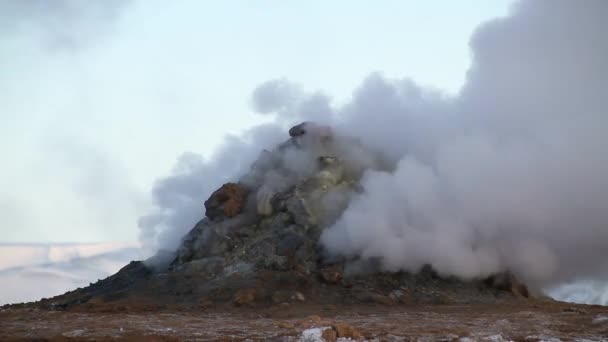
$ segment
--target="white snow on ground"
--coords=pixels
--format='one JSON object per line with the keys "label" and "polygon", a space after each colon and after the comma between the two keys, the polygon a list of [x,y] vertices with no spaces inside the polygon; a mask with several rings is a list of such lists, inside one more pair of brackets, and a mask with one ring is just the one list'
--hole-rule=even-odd
{"label": "white snow on ground", "polygon": [[298,342],[321,342],[325,341],[322,337],[322,335],[323,331],[328,328],[324,327],[320,328],[312,328],[304,330],[298,340]]}
{"label": "white snow on ground", "polygon": [[93,244],[0,244],[0,299],[0,305],[4,304],[38,300],[42,298],[61,294],[67,291],[82,287],[113,274],[132,260],[140,259],[140,250],[137,245],[125,243],[101,243]]}
{"label": "white snow on ground", "polygon": [[[314,328],[307,329],[302,332],[297,341],[298,342],[324,342],[326,341],[322,336],[323,331],[331,327],[316,327]],[[344,342],[353,341],[352,339],[348,338],[339,338],[335,341],[340,342]],[[357,340],[363,342],[371,342],[375,340]]]}

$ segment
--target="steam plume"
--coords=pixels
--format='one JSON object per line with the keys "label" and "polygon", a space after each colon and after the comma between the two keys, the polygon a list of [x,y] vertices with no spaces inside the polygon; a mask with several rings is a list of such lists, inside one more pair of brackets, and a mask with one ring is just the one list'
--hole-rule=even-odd
{"label": "steam plume", "polygon": [[[430,263],[440,274],[471,278],[509,269],[529,283],[543,286],[580,278],[601,278],[608,269],[608,157],[606,141],[608,85],[608,40],[604,37],[608,29],[608,3],[602,0],[579,2],[566,0],[517,2],[510,16],[485,23],[477,29],[470,42],[473,60],[461,92],[453,97],[419,87],[411,80],[387,80],[377,73],[369,76],[354,93],[351,102],[341,107],[332,106],[329,98],[320,93],[306,94],[285,80],[266,83],[254,92],[254,107],[263,113],[275,112],[278,124],[263,127],[273,132],[281,132],[285,123],[307,119],[329,124],[341,135],[356,137],[385,161],[382,167],[367,171],[362,182],[365,191],[351,200],[347,209],[334,225],[325,230],[321,241],[332,253],[349,257],[380,258],[385,269],[415,271]],[[164,224],[176,236],[184,233],[183,219],[192,221],[202,213],[189,208],[197,207],[226,174],[237,175],[270,141],[255,129],[246,139],[232,138],[214,161],[187,168],[175,176],[160,182],[155,193],[162,211],[153,216],[156,228]]]}

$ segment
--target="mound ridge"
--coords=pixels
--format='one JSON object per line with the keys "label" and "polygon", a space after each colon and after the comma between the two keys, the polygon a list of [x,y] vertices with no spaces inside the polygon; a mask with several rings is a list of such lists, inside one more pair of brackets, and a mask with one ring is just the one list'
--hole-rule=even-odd
{"label": "mound ridge", "polygon": [[483,279],[464,281],[450,277],[440,277],[429,264],[415,273],[404,272],[390,273],[381,271],[381,260],[340,257],[325,249],[320,241],[323,229],[333,224],[345,209],[353,195],[365,191],[359,183],[365,171],[383,164],[382,158],[369,151],[354,138],[338,136],[328,127],[306,122],[289,129],[290,138],[271,151],[264,150],[248,172],[237,181],[224,184],[204,202],[205,216],[184,237],[180,246],[175,252],[162,252],[147,261],[133,261],[114,275],[89,286],[57,297],[40,301],[41,306],[56,308],[85,308],[120,307],[121,303],[137,303],[142,308],[155,308],[173,305],[196,307],[217,304],[244,306],[286,305],[305,302],[310,303],[337,304],[372,303],[384,305],[404,304],[485,303],[528,297],[528,289],[508,272]]}

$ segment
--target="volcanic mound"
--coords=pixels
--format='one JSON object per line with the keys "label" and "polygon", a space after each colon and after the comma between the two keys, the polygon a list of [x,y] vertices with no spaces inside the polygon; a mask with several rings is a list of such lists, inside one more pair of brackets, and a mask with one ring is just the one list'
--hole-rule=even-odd
{"label": "volcanic mound", "polygon": [[362,158],[374,153],[363,153],[367,149],[354,138],[337,135],[328,127],[306,122],[289,129],[290,138],[271,151],[264,150],[248,172],[236,182],[224,184],[204,202],[205,216],[184,236],[180,246],[175,252],[162,252],[147,261],[133,261],[114,275],[89,286],[37,303],[43,307],[62,308],[116,308],[125,303],[139,303],[141,308],[157,308],[175,305],[192,308],[211,305],[233,305],[241,307],[283,305],[299,303],[336,304],[373,303],[382,305],[405,304],[486,303],[528,297],[528,289],[507,272],[486,278],[465,281],[437,274],[429,264],[415,272],[383,272],[381,266],[382,260],[334,255],[320,241],[323,230],[336,222],[354,195],[366,192],[359,182],[366,170],[384,166],[381,158]]}

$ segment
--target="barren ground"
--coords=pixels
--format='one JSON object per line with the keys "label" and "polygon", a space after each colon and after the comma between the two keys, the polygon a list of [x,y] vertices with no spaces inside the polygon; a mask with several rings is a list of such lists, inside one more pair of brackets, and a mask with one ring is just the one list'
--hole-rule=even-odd
{"label": "barren ground", "polygon": [[491,305],[439,305],[409,306],[405,305],[385,306],[380,305],[332,306],[307,305],[303,304],[262,308],[207,307],[196,311],[185,311],[177,309],[153,310],[132,309],[123,307],[118,310],[86,311],[57,311],[27,308],[0,308],[0,340],[48,340],[52,341],[75,340],[160,340],[241,341],[249,339],[256,341],[297,341],[305,330],[314,327],[325,327],[337,323],[347,323],[359,330],[367,340],[388,341],[434,341],[438,340],[449,341],[468,338],[474,341],[500,341],[504,340],[527,341],[573,341],[577,340],[608,341],[608,307],[570,304],[543,300],[522,300],[514,303]]}

